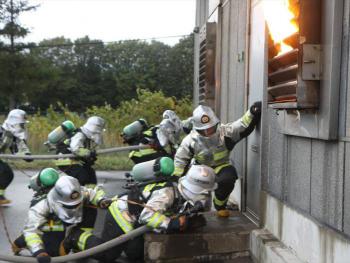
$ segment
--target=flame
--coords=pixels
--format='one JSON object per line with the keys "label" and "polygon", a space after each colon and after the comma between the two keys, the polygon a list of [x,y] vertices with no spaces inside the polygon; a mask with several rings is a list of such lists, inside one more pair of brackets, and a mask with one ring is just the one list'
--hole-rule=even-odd
{"label": "flame", "polygon": [[287,52],[293,49],[292,47],[283,42],[283,40],[290,36],[299,30],[294,20],[295,16],[292,11],[288,0],[263,0],[263,7],[265,19],[267,23],[271,36],[275,44],[279,43],[281,48],[278,54],[279,55],[283,53]]}

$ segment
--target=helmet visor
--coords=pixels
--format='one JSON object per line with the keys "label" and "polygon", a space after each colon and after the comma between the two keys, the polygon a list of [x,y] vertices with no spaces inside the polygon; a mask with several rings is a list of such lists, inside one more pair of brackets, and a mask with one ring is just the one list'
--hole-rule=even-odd
{"label": "helmet visor", "polygon": [[218,125],[217,124],[214,126],[206,129],[200,130],[197,129],[196,131],[202,136],[207,137],[209,137],[216,133],[217,127]]}

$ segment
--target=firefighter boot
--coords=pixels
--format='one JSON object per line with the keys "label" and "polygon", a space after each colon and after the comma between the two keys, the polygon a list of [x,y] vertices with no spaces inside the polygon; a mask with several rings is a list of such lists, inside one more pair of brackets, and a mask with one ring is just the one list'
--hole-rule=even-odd
{"label": "firefighter boot", "polygon": [[4,195],[0,195],[0,206],[5,205],[7,205],[11,203],[11,201],[7,199]]}
{"label": "firefighter boot", "polygon": [[226,218],[230,216],[230,211],[227,209],[222,209],[217,211],[217,216],[222,218]]}

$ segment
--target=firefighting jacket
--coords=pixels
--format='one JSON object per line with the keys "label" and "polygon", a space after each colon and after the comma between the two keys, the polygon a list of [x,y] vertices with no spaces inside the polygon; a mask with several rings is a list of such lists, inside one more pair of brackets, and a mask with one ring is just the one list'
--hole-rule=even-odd
{"label": "firefighting jacket", "polygon": [[193,157],[197,164],[204,164],[212,167],[215,171],[217,173],[224,167],[229,165],[229,155],[235,144],[252,132],[257,122],[254,115],[248,110],[241,118],[234,122],[225,124],[218,124],[218,126],[215,134],[209,137],[201,136],[196,130],[192,130],[190,134],[185,137],[176,153],[174,160],[175,168],[174,175],[181,176],[184,174]]}
{"label": "firefighting jacket", "polygon": [[64,159],[60,159],[55,162],[56,166],[67,166],[75,164],[83,163],[87,163],[88,164],[93,165],[96,160],[96,157],[91,157],[91,152],[94,151],[97,146],[93,141],[88,138],[78,129],[75,135],[70,139],[70,144],[68,150],[77,156],[77,158]]}
{"label": "firefighting jacket", "polygon": [[[150,184],[141,189],[141,195],[139,199],[131,196],[133,194],[124,195],[120,197],[109,206],[109,210],[116,222],[125,233],[127,233],[132,230],[139,224],[146,225],[152,228],[156,231],[164,231],[167,229],[171,219],[166,215],[175,213],[181,205],[181,200],[179,192],[173,183],[167,182],[163,182],[157,183]],[[132,200],[133,202],[137,202],[145,206],[141,206],[133,205],[127,202],[127,200]]]}
{"label": "firefighting jacket", "polygon": [[138,163],[156,159],[156,158],[166,156],[172,158],[175,154],[176,149],[175,148],[171,143],[168,143],[168,145],[164,147],[161,146],[157,137],[157,130],[160,126],[151,126],[150,128],[142,133],[142,137],[140,140],[140,145],[150,145],[153,147],[151,148],[132,151],[130,152],[129,157],[131,159],[136,163]]}
{"label": "firefighting jacket", "polygon": [[15,137],[11,132],[6,130],[1,127],[0,128],[0,152],[3,153],[9,148],[13,154],[30,154],[30,151],[25,140]]}
{"label": "firefighting jacket", "polygon": [[[28,216],[23,232],[24,237],[28,248],[32,254],[36,254],[39,251],[45,251],[44,244],[42,238],[43,232],[47,231],[46,228],[50,226],[49,221],[53,218],[58,218],[58,215],[55,215],[53,209],[47,199],[47,197],[34,205],[29,209]],[[84,205],[92,205],[97,206],[100,201],[105,197],[105,193],[103,189],[97,186],[95,189],[86,188],[82,186],[83,201]],[[60,225],[57,222],[56,226]],[[62,223],[61,227],[64,227]]]}

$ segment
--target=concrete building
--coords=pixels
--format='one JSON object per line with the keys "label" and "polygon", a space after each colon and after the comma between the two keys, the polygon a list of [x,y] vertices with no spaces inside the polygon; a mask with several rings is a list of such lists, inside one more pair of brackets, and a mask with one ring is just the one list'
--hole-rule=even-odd
{"label": "concrete building", "polygon": [[[235,147],[232,159],[242,179],[240,204],[242,212],[262,228],[251,235],[251,253],[256,262],[350,262],[350,117],[349,62],[350,0],[289,0],[298,29],[284,41],[292,46],[289,52],[278,54],[279,46],[273,39],[272,33],[266,23],[265,1],[276,3],[283,0],[197,0],[195,39],[195,87],[194,96],[196,104],[201,103],[211,105],[224,123],[238,119],[255,100],[263,100],[263,111],[261,124],[248,139],[241,142]],[[283,13],[276,12],[277,21],[283,21]]]}

